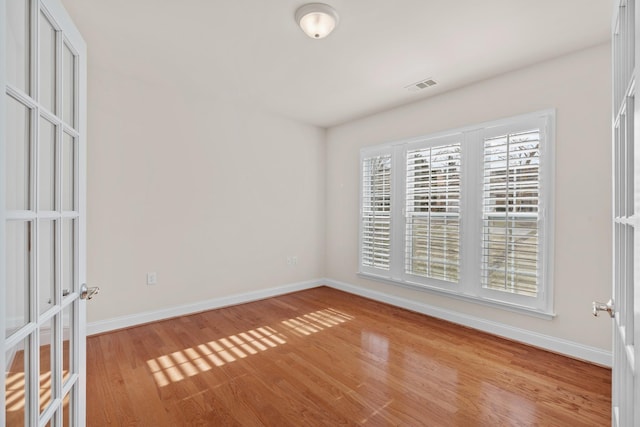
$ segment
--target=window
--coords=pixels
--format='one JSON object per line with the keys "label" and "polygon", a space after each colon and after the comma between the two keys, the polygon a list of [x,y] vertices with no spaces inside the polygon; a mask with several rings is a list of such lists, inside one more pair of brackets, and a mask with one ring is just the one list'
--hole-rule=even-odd
{"label": "window", "polygon": [[538,293],[539,276],[538,214],[540,186],[539,172],[540,148],[540,129],[534,129],[517,133],[489,137],[484,140],[484,170],[482,254],[483,284],[487,288],[534,296]]}
{"label": "window", "polygon": [[454,144],[423,148],[407,151],[406,158],[406,242],[405,271],[410,274],[450,281],[457,283],[459,276],[460,214],[460,142]]}
{"label": "window", "polygon": [[390,249],[390,227],[391,213],[390,208],[391,204],[390,167],[391,155],[368,157],[363,164],[363,174],[365,185],[363,189],[362,246],[362,265],[387,270],[389,269]]}
{"label": "window", "polygon": [[552,315],[552,276],[550,263],[552,247],[553,154],[555,111],[545,111],[365,149],[361,153],[360,275],[376,279],[547,317]]}

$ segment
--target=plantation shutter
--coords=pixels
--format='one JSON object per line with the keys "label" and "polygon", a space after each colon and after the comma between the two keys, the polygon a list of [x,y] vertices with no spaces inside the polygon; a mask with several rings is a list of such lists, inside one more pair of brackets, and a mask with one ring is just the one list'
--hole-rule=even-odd
{"label": "plantation shutter", "polygon": [[540,246],[541,238],[539,216],[540,194],[540,129],[533,129],[484,139],[483,219],[482,258],[483,286],[489,289],[536,297],[539,290],[541,274],[540,263]]}
{"label": "plantation shutter", "polygon": [[363,160],[362,171],[362,212],[361,235],[361,262],[363,266],[386,270],[390,269],[390,249],[391,243],[390,239],[391,213],[391,154],[368,157]]}
{"label": "plantation shutter", "polygon": [[406,232],[405,273],[453,282],[458,282],[460,265],[460,186],[461,150],[460,143],[450,144],[407,151],[406,200]]}

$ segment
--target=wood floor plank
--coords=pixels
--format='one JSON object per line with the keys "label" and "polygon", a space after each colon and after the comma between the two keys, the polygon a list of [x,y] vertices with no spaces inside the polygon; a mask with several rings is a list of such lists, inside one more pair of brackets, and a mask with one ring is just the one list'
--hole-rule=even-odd
{"label": "wood floor plank", "polygon": [[498,425],[585,426],[610,424],[612,371],[453,324],[324,287],[251,303],[205,312],[95,336],[87,339],[87,404],[89,426],[309,426],[364,425],[493,426]]}

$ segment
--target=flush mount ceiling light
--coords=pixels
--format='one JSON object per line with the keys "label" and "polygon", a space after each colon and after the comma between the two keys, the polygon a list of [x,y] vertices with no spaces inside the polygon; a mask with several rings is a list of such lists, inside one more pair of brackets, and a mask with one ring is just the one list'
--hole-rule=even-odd
{"label": "flush mount ceiling light", "polygon": [[329,5],[321,3],[310,3],[300,7],[296,10],[295,17],[296,21],[303,31],[310,37],[316,39],[320,39],[329,35],[334,29],[338,22],[338,16],[336,11]]}

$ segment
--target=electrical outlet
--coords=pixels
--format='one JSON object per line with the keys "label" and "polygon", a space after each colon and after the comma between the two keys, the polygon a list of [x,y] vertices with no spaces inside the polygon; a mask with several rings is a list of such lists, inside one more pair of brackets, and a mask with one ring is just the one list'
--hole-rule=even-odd
{"label": "electrical outlet", "polygon": [[156,285],[157,283],[157,276],[156,272],[148,272],[147,275],[147,285]]}
{"label": "electrical outlet", "polygon": [[294,265],[294,266],[298,264],[298,258],[299,257],[295,256],[290,257],[292,258],[292,265]]}

